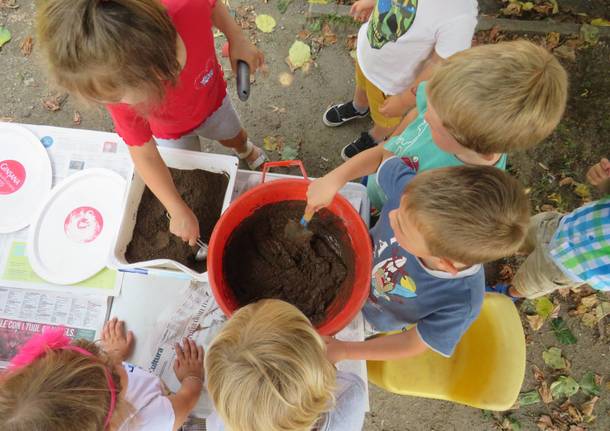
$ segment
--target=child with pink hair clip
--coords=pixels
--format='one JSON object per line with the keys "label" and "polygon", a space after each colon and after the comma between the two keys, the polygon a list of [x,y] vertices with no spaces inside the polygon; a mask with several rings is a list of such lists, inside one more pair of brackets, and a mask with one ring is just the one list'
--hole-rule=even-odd
{"label": "child with pink hair clip", "polygon": [[132,332],[127,332],[123,322],[114,318],[105,324],[102,334],[101,349],[95,344],[84,340],[72,340],[64,334],[64,328],[48,329],[41,334],[32,337],[12,360],[6,372],[0,376],[0,415],[3,419],[2,431],[44,430],[49,431],[91,431],[98,430],[121,431],[137,430],[158,431],[176,430],[181,427],[199,399],[203,384],[203,348],[186,338],[181,345],[176,344],[177,359],[173,368],[181,386],[176,394],[166,395],[159,378],[123,361],[130,355],[134,339]]}

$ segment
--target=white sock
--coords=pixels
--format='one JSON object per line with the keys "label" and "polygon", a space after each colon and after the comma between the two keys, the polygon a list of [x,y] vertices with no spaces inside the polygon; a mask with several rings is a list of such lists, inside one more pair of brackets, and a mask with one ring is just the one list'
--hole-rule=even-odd
{"label": "white sock", "polygon": [[370,108],[366,107],[363,107],[359,106],[354,102],[352,100],[352,104],[355,110],[360,114],[364,114]]}

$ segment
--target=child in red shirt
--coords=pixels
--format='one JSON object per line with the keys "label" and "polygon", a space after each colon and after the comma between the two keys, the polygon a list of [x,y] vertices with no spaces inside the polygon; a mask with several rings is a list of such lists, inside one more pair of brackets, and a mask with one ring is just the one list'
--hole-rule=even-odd
{"label": "child in red shirt", "polygon": [[47,59],[52,76],[60,86],[89,101],[106,105],[118,133],[129,147],[136,170],[171,215],[170,231],[193,245],[199,236],[199,226],[197,218],[178,193],[169,172],[158,151],[157,144],[194,150],[200,150],[198,136],[216,140],[230,148],[254,170],[265,161],[265,153],[250,142],[226,91],[226,83],[216,56],[212,26],[216,27],[225,34],[229,42],[231,66],[235,72],[238,59],[247,62],[253,72],[263,65],[264,55],[247,40],[220,0],[47,0],[37,12],[38,41]]}

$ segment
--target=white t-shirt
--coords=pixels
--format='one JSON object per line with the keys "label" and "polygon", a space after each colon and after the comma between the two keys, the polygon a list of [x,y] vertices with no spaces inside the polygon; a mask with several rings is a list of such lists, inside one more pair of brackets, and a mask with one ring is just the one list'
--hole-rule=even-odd
{"label": "white t-shirt", "polygon": [[[357,431],[362,430],[366,408],[366,388],[364,382],[356,375],[352,373],[337,371],[337,378],[336,383],[337,387],[335,395],[336,401],[334,408],[322,417],[319,424],[313,429],[317,431]],[[206,421],[207,431],[225,431],[224,424],[215,411]]]}
{"label": "white t-shirt", "polygon": [[395,95],[407,89],[412,83],[420,71],[423,61],[427,59],[434,49],[441,58],[447,58],[455,53],[469,48],[476,26],[478,9],[476,0],[377,0],[375,8],[368,22],[361,26],[358,36],[357,47],[357,55],[358,63],[365,77],[387,95]]}
{"label": "white t-shirt", "polygon": [[124,362],[123,365],[128,377],[127,389],[125,395],[125,400],[130,404],[133,409],[131,416],[120,426],[119,431],[172,431],[174,425],[175,417],[173,407],[170,401],[164,393],[161,381],[158,377],[145,371],[134,365]]}

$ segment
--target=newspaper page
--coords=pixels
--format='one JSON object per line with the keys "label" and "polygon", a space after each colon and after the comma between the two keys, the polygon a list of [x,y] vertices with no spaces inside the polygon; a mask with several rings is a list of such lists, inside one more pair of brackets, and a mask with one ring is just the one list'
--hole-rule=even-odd
{"label": "newspaper page", "polygon": [[[53,176],[53,186],[66,177],[87,168],[106,168],[117,172],[127,180],[131,177],[133,169],[127,148],[116,134],[112,133],[34,125],[18,124],[36,135],[46,149],[51,161]],[[51,289],[55,291],[77,291],[83,294],[93,294],[118,295],[122,282],[123,274],[107,268],[85,281],[72,286],[60,286],[49,283],[37,276],[30,266],[26,253],[28,236],[28,227],[20,231],[9,234],[0,234],[0,284],[14,288],[37,289]]]}
{"label": "newspaper page", "polygon": [[47,328],[64,327],[68,337],[75,339],[85,339],[91,341],[98,340],[108,311],[108,298],[103,296],[79,296],[72,294],[0,287],[0,368],[5,368],[19,349],[31,336],[41,333]]}

